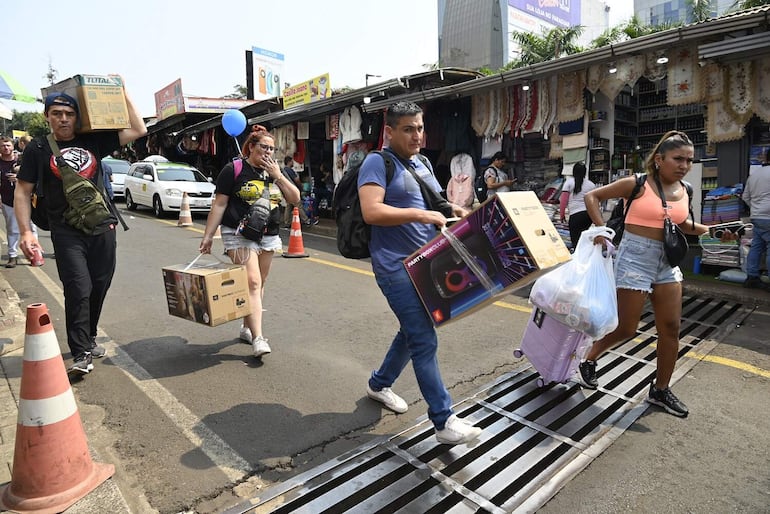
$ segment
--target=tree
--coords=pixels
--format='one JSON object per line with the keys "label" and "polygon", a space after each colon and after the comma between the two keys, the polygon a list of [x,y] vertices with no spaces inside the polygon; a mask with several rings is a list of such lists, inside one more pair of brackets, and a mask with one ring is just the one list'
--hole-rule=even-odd
{"label": "tree", "polygon": [[223,96],[223,98],[234,99],[247,99],[247,87],[237,84],[233,86],[234,92]]}
{"label": "tree", "polygon": [[687,21],[690,22],[702,22],[712,18],[712,0],[686,0],[687,12],[688,12]]}
{"label": "tree", "polygon": [[731,6],[730,11],[751,9],[757,7],[765,6],[766,5],[770,5],[770,0],[736,0],[736,2]]}
{"label": "tree", "polygon": [[584,27],[579,25],[567,28],[558,27],[543,32],[542,37],[528,32],[512,32],[511,40],[519,45],[520,51],[518,59],[510,62],[504,69],[513,69],[551,60],[564,56],[582,52],[584,49],[576,44],[576,40],[582,34]]}
{"label": "tree", "polygon": [[21,112],[14,110],[12,119],[8,125],[8,132],[14,130],[27,131],[32,137],[43,136],[49,133],[49,127],[43,114],[39,112]]}
{"label": "tree", "polygon": [[55,84],[58,76],[58,70],[53,68],[51,60],[49,56],[48,70],[44,76],[49,83],[49,85]]}

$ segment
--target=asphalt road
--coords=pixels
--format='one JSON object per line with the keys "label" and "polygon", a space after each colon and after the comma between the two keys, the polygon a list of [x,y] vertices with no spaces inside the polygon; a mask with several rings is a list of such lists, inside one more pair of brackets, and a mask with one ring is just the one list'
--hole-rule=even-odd
{"label": "asphalt road", "polygon": [[[196,217],[196,227],[178,228],[174,219],[156,220],[145,210],[127,220],[132,230],[119,233],[118,268],[100,324],[109,356],[97,363],[95,372],[73,386],[93,449],[119,467],[114,479],[133,512],[216,512],[377,437],[410,427],[426,410],[409,367],[394,388],[410,403],[410,412],[396,417],[365,398],[364,389],[370,370],[378,365],[395,329],[395,321],[371,276],[369,264],[337,256],[332,239],[304,233],[304,245],[310,259],[275,259],[265,293],[265,332],[274,351],[261,362],[250,356],[250,347],[237,341],[239,322],[211,328],[167,315],[160,267],[189,261],[196,256],[203,219]],[[756,311],[724,340],[710,355],[677,384],[676,391],[692,410],[686,421],[650,409],[605,452],[551,500],[540,512],[770,512],[770,449],[768,375],[760,372],[770,369],[770,346],[766,336],[770,323],[768,312]],[[440,329],[440,361],[444,380],[457,400],[523,363],[511,356],[521,337],[530,309],[522,293]],[[63,312],[54,259],[40,270],[21,267],[6,275],[24,303],[47,302],[60,343],[66,351]],[[42,238],[43,245],[50,250],[50,239]]]}

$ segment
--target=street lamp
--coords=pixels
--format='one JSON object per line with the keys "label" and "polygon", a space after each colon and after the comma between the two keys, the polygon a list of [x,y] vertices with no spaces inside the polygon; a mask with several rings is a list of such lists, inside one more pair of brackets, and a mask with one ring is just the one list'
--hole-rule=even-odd
{"label": "street lamp", "polygon": [[381,75],[374,74],[370,74],[366,73],[365,76],[365,80],[366,86],[368,86],[369,78],[381,78]]}

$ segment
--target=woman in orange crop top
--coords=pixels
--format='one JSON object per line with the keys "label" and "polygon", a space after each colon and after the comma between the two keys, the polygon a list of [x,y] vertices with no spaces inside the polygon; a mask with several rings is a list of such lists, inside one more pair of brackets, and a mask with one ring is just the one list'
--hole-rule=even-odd
{"label": "woman in orange crop top", "polygon": [[[635,336],[645,302],[649,297],[653,309],[658,336],[657,349],[657,374],[650,386],[648,402],[662,407],[671,414],[682,417],[688,416],[688,409],[670,390],[669,385],[677,359],[682,302],[682,274],[678,266],[671,266],[666,259],[663,247],[663,220],[666,214],[687,234],[698,235],[708,232],[708,227],[688,220],[689,200],[686,189],[681,182],[690,170],[694,154],[693,144],[684,132],[670,131],[664,135],[646,159],[645,166],[647,177],[641,190],[634,199],[627,214],[624,233],[615,260],[615,273],[617,292],[619,325],[615,330],[594,343],[579,367],[582,384],[591,389],[598,387],[597,372],[597,361],[605,352],[618,344]],[[595,225],[605,225],[599,205],[604,201],[613,198],[629,198],[634,188],[637,177],[628,177],[591,191],[584,196],[587,211]],[[659,179],[667,203],[668,213],[664,212],[655,178]],[[597,237],[594,244],[605,244],[605,238]],[[613,356],[612,360],[624,358]]]}

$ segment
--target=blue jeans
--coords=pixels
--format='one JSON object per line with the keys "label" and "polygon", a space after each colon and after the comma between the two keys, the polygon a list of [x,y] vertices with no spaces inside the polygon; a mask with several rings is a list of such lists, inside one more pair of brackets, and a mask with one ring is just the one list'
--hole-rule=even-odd
{"label": "blue jeans", "polygon": [[759,277],[759,273],[762,253],[766,251],[766,267],[770,271],[770,219],[751,218],[753,237],[746,263],[747,276],[752,277]]}
{"label": "blue jeans", "polygon": [[421,392],[428,405],[428,416],[438,431],[443,429],[447,419],[452,413],[450,396],[441,379],[437,358],[438,339],[435,329],[405,269],[385,276],[376,276],[376,281],[400,323],[400,327],[379,369],[373,372],[368,385],[377,392],[384,387],[391,387],[407,364],[411,360],[417,381]]}

